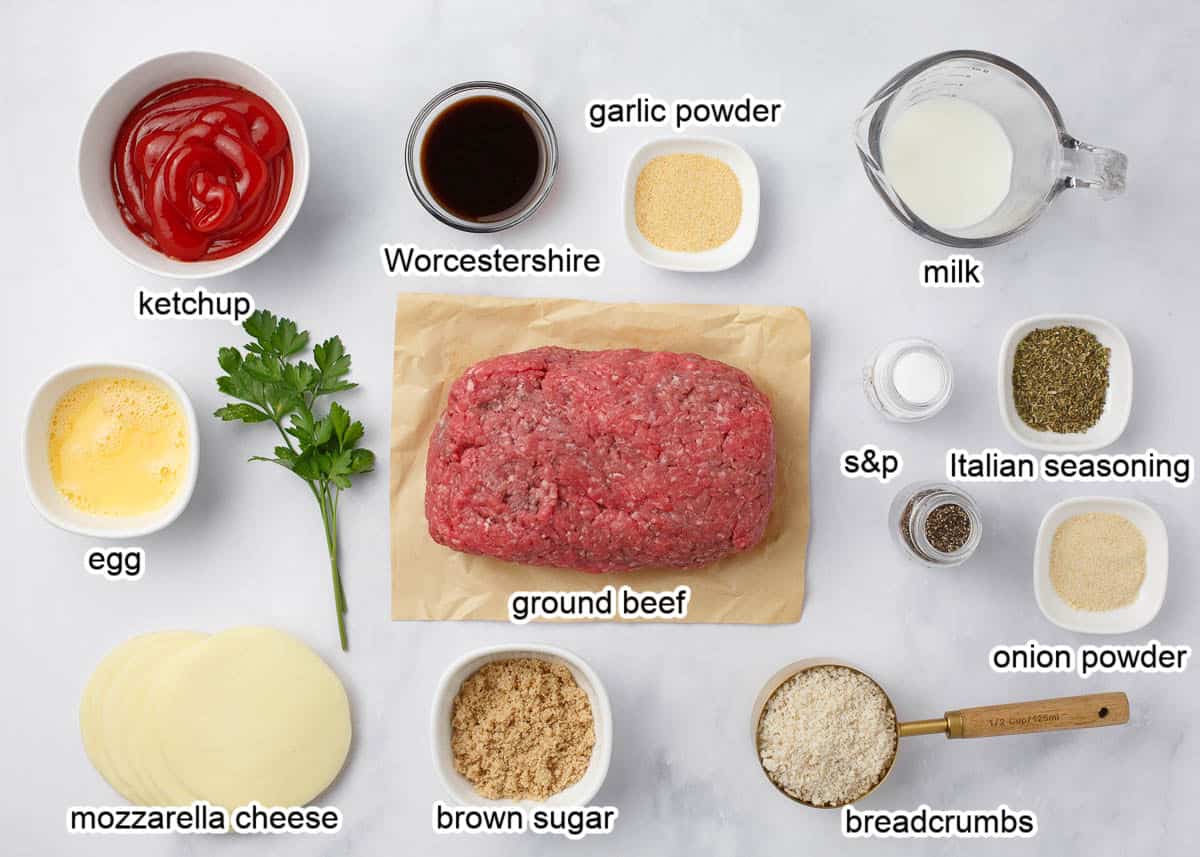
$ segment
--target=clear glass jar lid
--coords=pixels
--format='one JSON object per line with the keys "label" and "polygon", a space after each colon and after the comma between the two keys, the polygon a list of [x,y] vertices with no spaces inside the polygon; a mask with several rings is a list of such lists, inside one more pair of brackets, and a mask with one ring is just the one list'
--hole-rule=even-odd
{"label": "clear glass jar lid", "polygon": [[864,369],[864,388],[870,402],[887,418],[903,422],[912,422],[930,418],[944,408],[949,401],[953,390],[953,372],[949,359],[937,345],[925,339],[910,338],[893,341],[879,351]]}
{"label": "clear glass jar lid", "polygon": [[982,519],[978,505],[968,493],[948,483],[920,482],[909,486],[897,494],[892,504],[889,516],[889,525],[895,541],[911,559],[931,567],[952,567],[965,562],[977,549],[982,537]]}

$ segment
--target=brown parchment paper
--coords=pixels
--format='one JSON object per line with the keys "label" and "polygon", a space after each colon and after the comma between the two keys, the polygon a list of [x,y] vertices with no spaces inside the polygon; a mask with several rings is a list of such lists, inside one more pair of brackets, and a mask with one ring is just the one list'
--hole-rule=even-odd
{"label": "brown parchment paper", "polygon": [[[401,294],[396,309],[390,487],[393,620],[508,620],[508,596],[519,590],[569,591],[628,585],[639,591],[668,591],[683,583],[692,586],[687,622],[773,624],[799,621],[802,609],[809,520],[809,471],[810,327],[804,311],[791,307],[670,304],[612,304],[560,299],[514,299],[468,296]],[[449,386],[467,367],[485,358],[547,345],[582,349],[635,348],[695,353],[728,363],[748,373],[771,400],[776,428],[777,462],[776,495],[766,534],[755,548],[699,570],[650,569],[614,574],[591,574],[573,570],[526,566],[460,553],[436,544],[429,535],[424,514],[426,444],[447,399]]]}

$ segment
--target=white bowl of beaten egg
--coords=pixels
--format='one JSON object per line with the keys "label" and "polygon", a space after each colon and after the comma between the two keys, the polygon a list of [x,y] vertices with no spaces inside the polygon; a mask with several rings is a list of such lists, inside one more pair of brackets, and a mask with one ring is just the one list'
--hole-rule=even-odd
{"label": "white bowl of beaten egg", "polygon": [[93,537],[121,539],[140,537],[166,527],[182,513],[193,493],[198,470],[198,428],[194,408],[181,386],[167,374],[143,365],[124,363],[92,363],[71,365],[52,374],[36,389],[26,416],[22,445],[27,490],[35,507],[50,522],[67,531]]}

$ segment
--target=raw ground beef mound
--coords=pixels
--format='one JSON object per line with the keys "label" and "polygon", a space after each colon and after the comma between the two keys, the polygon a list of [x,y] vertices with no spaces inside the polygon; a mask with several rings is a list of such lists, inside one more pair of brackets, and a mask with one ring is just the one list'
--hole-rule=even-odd
{"label": "raw ground beef mound", "polygon": [[453,549],[522,563],[601,571],[620,571],[646,567],[697,568],[756,545],[765,531],[775,484],[774,430],[769,401],[741,370],[696,355],[633,350],[581,351],[549,347],[487,359],[468,369],[451,387],[448,403],[430,439],[427,463],[426,514],[432,538]]}

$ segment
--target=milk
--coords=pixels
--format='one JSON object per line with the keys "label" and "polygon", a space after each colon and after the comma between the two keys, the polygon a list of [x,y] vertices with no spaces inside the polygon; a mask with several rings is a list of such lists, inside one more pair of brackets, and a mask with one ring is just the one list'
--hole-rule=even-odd
{"label": "milk", "polygon": [[882,166],[888,181],[908,208],[930,226],[943,231],[961,230],[985,220],[1001,205],[1008,193],[1012,175],[1013,153],[1011,142],[1000,123],[992,114],[970,101],[953,97],[933,97],[907,108],[886,125],[881,141]]}

